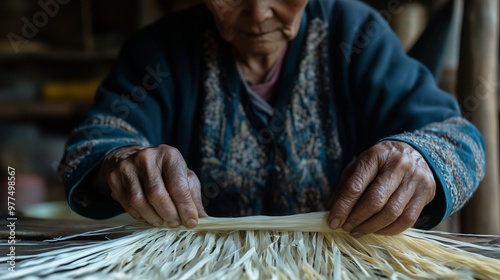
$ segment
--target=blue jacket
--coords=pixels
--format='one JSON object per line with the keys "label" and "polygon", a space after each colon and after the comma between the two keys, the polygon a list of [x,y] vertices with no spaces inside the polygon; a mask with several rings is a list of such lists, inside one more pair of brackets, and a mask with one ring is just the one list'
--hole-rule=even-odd
{"label": "blue jacket", "polygon": [[438,187],[436,198],[424,210],[418,223],[422,228],[431,228],[462,207],[472,195],[485,172],[484,143],[478,130],[461,116],[458,104],[450,95],[438,89],[430,72],[418,62],[407,56],[398,40],[379,13],[356,1],[342,0],[331,1],[310,0],[303,17],[298,35],[289,45],[279,82],[278,94],[273,115],[266,115],[252,102],[238,74],[230,46],[218,36],[211,14],[203,5],[172,15],[136,33],[123,47],[115,67],[99,89],[94,104],[87,114],[84,122],[73,131],[60,166],[60,175],[65,181],[69,205],[78,213],[91,218],[107,218],[124,211],[118,203],[100,197],[91,191],[87,178],[107,154],[117,148],[130,145],[154,146],[168,144],[179,149],[189,166],[200,178],[206,210],[211,216],[280,215],[325,210],[325,204],[338,183],[343,168],[360,153],[381,140],[393,140],[406,142],[422,153],[434,173]]}

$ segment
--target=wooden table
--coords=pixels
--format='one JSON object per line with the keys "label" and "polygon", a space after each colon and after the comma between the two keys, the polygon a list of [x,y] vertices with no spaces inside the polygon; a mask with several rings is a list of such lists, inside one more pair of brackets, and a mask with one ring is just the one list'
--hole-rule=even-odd
{"label": "wooden table", "polygon": [[[109,228],[124,225],[116,222],[94,221],[96,222],[67,220],[50,220],[27,218],[23,218],[16,221],[15,235],[16,239],[16,256],[31,255],[37,253],[53,250],[69,244],[75,245],[89,242],[90,241],[105,241],[107,237],[119,237],[124,235],[123,233],[111,235],[77,238],[70,241],[52,243],[44,241],[54,239],[101,229]],[[10,230],[3,225],[0,231],[0,244],[6,244],[10,234]]]}

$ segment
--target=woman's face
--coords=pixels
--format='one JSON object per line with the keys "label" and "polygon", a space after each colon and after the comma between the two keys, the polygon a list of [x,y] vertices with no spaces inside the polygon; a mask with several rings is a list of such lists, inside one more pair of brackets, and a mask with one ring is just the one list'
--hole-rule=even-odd
{"label": "woman's face", "polygon": [[243,54],[256,55],[263,55],[270,54],[279,50],[289,41],[293,39],[297,34],[303,12],[308,0],[204,0],[207,6],[213,14],[217,27],[222,38],[236,48],[237,51]]}

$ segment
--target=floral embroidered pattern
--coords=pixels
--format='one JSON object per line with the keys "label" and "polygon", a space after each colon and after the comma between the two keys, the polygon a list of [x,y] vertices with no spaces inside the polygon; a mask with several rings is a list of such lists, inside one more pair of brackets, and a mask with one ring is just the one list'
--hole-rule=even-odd
{"label": "floral embroidered pattern", "polygon": [[321,19],[315,19],[310,22],[304,53],[299,69],[299,73],[295,83],[290,104],[285,108],[285,132],[278,142],[279,147],[286,152],[277,153],[278,158],[276,164],[280,172],[273,184],[277,189],[273,194],[276,196],[275,207],[279,209],[276,214],[282,211],[286,214],[325,210],[324,203],[330,197],[330,185],[325,174],[327,157],[337,161],[341,153],[341,148],[339,143],[337,129],[331,121],[334,117],[331,107],[324,105],[330,91],[329,70],[326,64],[328,57],[326,42],[328,27]]}
{"label": "floral embroidered pattern", "polygon": [[137,130],[121,118],[118,118],[114,116],[104,115],[97,115],[92,118],[85,121],[81,125],[74,129],[73,133],[82,131],[90,127],[100,126],[104,128],[109,128],[121,130],[133,134],[138,134]]}
{"label": "floral embroidered pattern", "polygon": [[[206,69],[205,85],[206,91],[203,113],[204,122],[201,131],[201,146],[203,159],[200,178],[204,187],[203,191],[208,197],[217,196],[221,193],[229,193],[240,198],[232,202],[238,206],[231,206],[219,211],[229,213],[233,215],[251,215],[259,205],[252,206],[251,198],[259,195],[265,184],[268,173],[265,166],[268,160],[265,148],[258,140],[258,134],[251,126],[247,119],[246,114],[241,104],[234,104],[234,100],[228,94],[223,91],[218,52],[219,51],[212,32],[207,32],[205,44],[206,53],[205,57]],[[237,116],[236,119],[227,120],[225,113],[234,110],[230,115]]]}
{"label": "floral embroidered pattern", "polygon": [[[293,90],[290,104],[281,112],[274,112],[284,123],[282,131],[274,131],[276,146],[274,159],[271,152],[272,148],[259,138],[259,133],[251,126],[241,102],[231,97],[224,89],[218,54],[218,48],[212,32],[207,32],[205,39],[205,58],[206,70],[205,85],[206,93],[202,120],[201,146],[203,158],[201,173],[201,179],[204,190],[210,189],[208,197],[213,199],[206,206],[211,215],[224,215],[289,214],[303,212],[324,210],[324,203],[330,195],[330,186],[325,173],[326,159],[336,160],[340,157],[341,151],[336,126],[330,117],[332,108],[322,104],[330,91],[329,70],[326,63],[328,57],[326,39],[328,27],[321,19],[314,19],[310,23],[303,56]],[[226,116],[234,118],[230,120]]]}

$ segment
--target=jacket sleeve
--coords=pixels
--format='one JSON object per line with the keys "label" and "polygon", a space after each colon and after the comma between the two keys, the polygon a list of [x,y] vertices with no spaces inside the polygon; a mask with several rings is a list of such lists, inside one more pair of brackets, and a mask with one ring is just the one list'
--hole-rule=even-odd
{"label": "jacket sleeve", "polygon": [[356,31],[352,37],[348,37],[344,43],[351,47],[349,56],[345,56],[346,69],[348,69],[355,114],[355,122],[358,129],[357,152],[361,152],[378,141],[389,140],[407,142],[422,154],[434,173],[438,188],[436,198],[424,210],[416,226],[424,228],[431,228],[462,207],[471,197],[485,174],[485,147],[482,137],[477,129],[461,115],[459,105],[452,96],[438,88],[432,74],[417,61],[409,57],[403,49],[398,39],[382,17],[370,10],[367,17],[350,26],[345,27]]}
{"label": "jacket sleeve", "polygon": [[99,88],[93,105],[80,125],[74,129],[65,148],[65,153],[59,167],[59,177],[64,182],[68,203],[73,210],[81,215],[91,218],[100,219],[108,218],[123,212],[122,207],[115,200],[105,199],[93,192],[88,179],[90,175],[102,161],[105,156],[115,149],[126,146],[137,145],[146,147],[160,144],[165,130],[172,126],[172,120],[164,112],[171,112],[172,103],[169,99],[158,92],[173,92],[172,83],[168,67],[162,53],[155,47],[150,47],[144,53],[144,47],[136,40],[126,44],[121,50],[118,61],[111,73]]}

